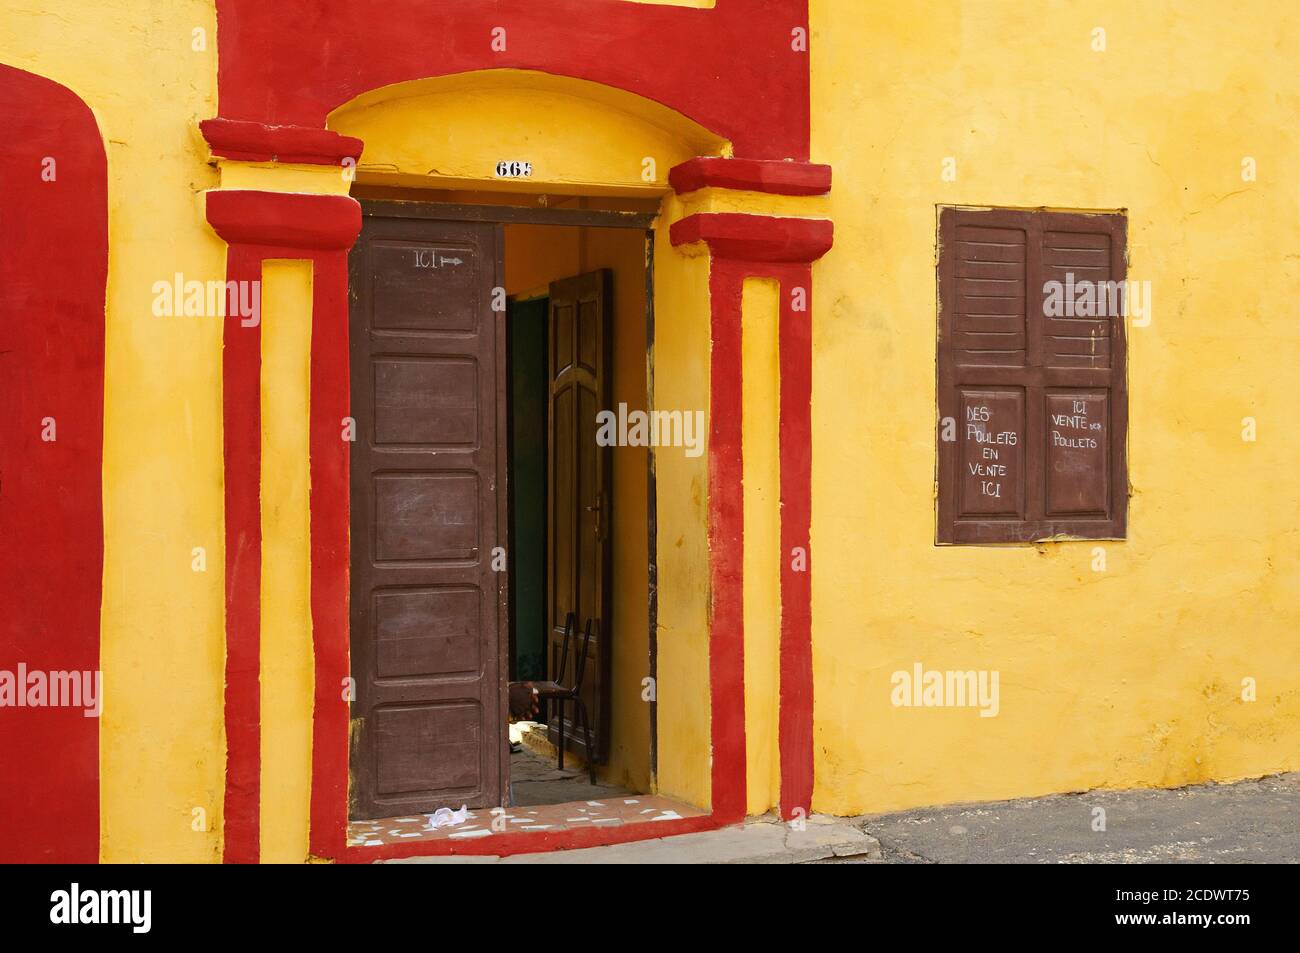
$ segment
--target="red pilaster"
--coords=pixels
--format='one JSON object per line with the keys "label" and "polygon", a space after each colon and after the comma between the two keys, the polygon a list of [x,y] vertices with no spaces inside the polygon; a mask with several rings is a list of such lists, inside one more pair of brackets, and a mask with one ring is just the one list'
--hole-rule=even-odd
{"label": "red pilaster", "polygon": [[[224,818],[224,860],[234,863],[257,863],[258,857],[260,766],[260,576],[261,560],[260,505],[260,325],[242,327],[236,317],[228,317],[223,332],[223,448],[224,452],[226,661],[225,717],[227,760]],[[261,259],[253,246],[232,245],[227,254],[227,281],[260,283]]]}
{"label": "red pilaster", "polygon": [[728,213],[700,213],[673,224],[670,234],[674,245],[704,242],[711,252],[712,327],[710,484],[713,609],[710,651],[713,719],[713,803],[715,816],[724,823],[745,816],[743,546],[741,296],[745,277],[775,278],[780,284],[779,355],[780,378],[781,616],[779,739],[781,775],[780,807],[783,818],[810,811],[813,786],[813,685],[811,659],[811,263],[832,247],[834,226],[828,221]]}
{"label": "red pilaster", "polygon": [[314,290],[311,366],[310,476],[312,503],[310,514],[311,550],[311,603],[315,665],[310,850],[317,857],[340,857],[346,845],[349,704],[344,697],[344,684],[350,673],[349,640],[349,443],[343,439],[344,418],[350,417],[348,275],[346,250],[317,254]]}
{"label": "red pilaster", "polygon": [[[268,259],[310,260],[313,264],[310,451],[312,564],[311,599],[316,670],[316,710],[313,729],[312,850],[317,853],[318,840],[335,834],[342,847],[345,826],[347,709],[342,680],[347,673],[348,445],[342,438],[342,418],[348,414],[347,251],[360,229],[360,208],[351,197],[230,190],[207,194],[207,220],[228,244],[227,281],[260,282],[263,262]],[[261,574],[260,485],[261,447],[260,380],[261,326],[232,315],[225,321],[223,358],[226,554],[226,691],[227,777],[224,813],[224,860],[229,863],[256,863],[260,852],[260,580]]]}
{"label": "red pilaster", "polygon": [[712,304],[711,337],[709,471],[711,589],[710,676],[712,761],[712,808],[715,819],[724,824],[742,820],[746,812],[746,755],[744,691],[743,548],[744,544],[742,426],[742,327],[741,294],[745,273],[732,262],[713,261],[710,271],[710,291]]}
{"label": "red pilaster", "polygon": [[789,819],[797,809],[810,814],[814,776],[813,753],[813,702],[810,527],[811,517],[811,391],[812,357],[811,330],[812,286],[810,265],[793,264],[781,269],[781,298],[779,336],[780,393],[779,398],[781,585],[780,697],[779,702],[780,807],[782,816]]}

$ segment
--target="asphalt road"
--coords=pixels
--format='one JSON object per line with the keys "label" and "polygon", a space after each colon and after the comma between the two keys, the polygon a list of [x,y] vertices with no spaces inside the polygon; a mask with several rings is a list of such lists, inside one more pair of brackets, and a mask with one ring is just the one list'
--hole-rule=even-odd
{"label": "asphalt road", "polygon": [[[1294,773],[1229,784],[1210,784],[1171,790],[1102,791],[927,809],[858,818],[854,822],[880,841],[884,861],[910,863],[1300,863],[1300,774]],[[1097,809],[1104,810],[1104,830],[1095,830],[1102,818]]]}

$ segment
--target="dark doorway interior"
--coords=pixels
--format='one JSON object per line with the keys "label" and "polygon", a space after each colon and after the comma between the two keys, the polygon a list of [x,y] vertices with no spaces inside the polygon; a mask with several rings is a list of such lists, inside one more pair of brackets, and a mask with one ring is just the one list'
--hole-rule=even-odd
{"label": "dark doorway interior", "polygon": [[508,383],[510,412],[509,425],[510,559],[510,677],[512,681],[547,679],[545,644],[546,619],[547,473],[547,335],[548,297],[535,297],[508,301],[509,368]]}

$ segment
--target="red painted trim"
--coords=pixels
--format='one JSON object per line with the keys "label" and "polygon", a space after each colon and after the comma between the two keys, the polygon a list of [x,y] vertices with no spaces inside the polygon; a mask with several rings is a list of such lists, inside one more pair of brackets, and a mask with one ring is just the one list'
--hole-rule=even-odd
{"label": "red painted trim", "polygon": [[821,195],[830,192],[832,166],[804,162],[714,157],[696,157],[670,169],[669,182],[679,195],[709,187],[787,195],[804,196]]}
{"label": "red painted trim", "polygon": [[349,196],[270,192],[253,190],[222,190],[207,192],[207,219],[217,234],[230,244],[274,245],[301,250],[345,250],[351,246],[360,230],[361,216],[359,204]]}
{"label": "red painted trim", "polygon": [[710,270],[712,344],[710,380],[709,497],[712,613],[709,643],[712,739],[712,807],[714,816],[723,824],[741,821],[746,813],[746,755],[744,690],[743,548],[745,542],[743,513],[741,296],[744,273],[732,263],[714,260]]}
{"label": "red painted trim", "polygon": [[[0,64],[0,358],[0,669],[13,675],[26,702],[27,674],[99,671],[103,578],[103,445],[105,294],[108,263],[108,194],[104,139],[89,107],[71,90],[43,77]],[[48,691],[39,707],[0,707],[0,863],[95,863],[100,851],[100,721],[80,706],[49,706]],[[104,711],[121,701],[120,686],[102,683]],[[48,439],[46,418],[53,418],[53,440]],[[187,550],[167,558],[189,560]],[[157,327],[179,319],[158,317]]]}
{"label": "red painted trim", "polygon": [[632,92],[674,110],[733,143],[735,154],[758,158],[807,160],[810,127],[809,54],[792,42],[792,31],[808,27],[807,0],[720,0],[712,10],[590,0],[495,0],[490,3],[466,3],[455,0],[357,0],[329,5],[327,14],[318,0],[217,0],[219,104],[223,118],[325,129],[328,113],[365,92],[408,81],[474,71],[509,68],[565,75]]}
{"label": "red painted trim", "polygon": [[[223,425],[225,488],[226,669],[225,718],[227,752],[224,815],[224,861],[230,863],[257,863],[259,858],[260,774],[260,579],[261,575],[260,474],[260,368],[261,346],[260,325],[244,327],[235,317],[224,321],[223,372]],[[261,281],[261,259],[258,249],[236,246],[227,251],[227,281]]]}
{"label": "red painted trim", "polygon": [[833,224],[830,220],[764,216],[742,213],[697,213],[674,223],[669,231],[673,246],[705,242],[715,259],[731,259],[752,262],[810,262],[819,258],[829,250],[833,242]]}
{"label": "red painted trim", "polygon": [[[814,780],[810,525],[811,513],[812,274],[810,265],[783,268],[779,336],[780,405],[781,607],[779,745],[781,771],[780,800],[781,816],[790,820],[798,809],[810,814]],[[807,562],[803,572],[793,568],[794,548],[803,548]],[[793,311],[793,290],[803,288],[805,311]]]}
{"label": "red painted trim", "polygon": [[607,846],[717,829],[722,825],[711,815],[670,821],[634,823],[617,827],[593,827],[555,832],[509,833],[465,840],[391,844],[378,847],[349,847],[338,856],[342,863],[372,863],[377,860],[419,856],[503,856]]}
{"label": "red painted trim", "polygon": [[350,443],[343,439],[343,419],[350,416],[350,401],[347,252],[320,253],[315,260],[311,368],[310,473],[311,497],[311,596],[315,673],[315,702],[313,720],[310,850],[317,857],[342,857],[346,843],[349,740],[349,705],[344,692],[345,679],[349,677],[349,597]]}
{"label": "red painted trim", "polygon": [[358,160],[363,150],[362,140],[319,128],[271,125],[258,122],[214,118],[200,121],[200,128],[214,156],[243,161],[341,165],[344,159]]}

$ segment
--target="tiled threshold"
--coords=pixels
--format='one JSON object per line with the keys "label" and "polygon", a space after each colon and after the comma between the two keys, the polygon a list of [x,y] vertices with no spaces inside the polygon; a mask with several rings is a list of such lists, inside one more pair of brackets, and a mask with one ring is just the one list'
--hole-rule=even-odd
{"label": "tiled threshold", "polygon": [[550,835],[587,830],[615,829],[634,824],[671,822],[706,817],[708,812],[658,795],[633,796],[532,806],[515,806],[494,814],[494,809],[483,808],[469,811],[465,820],[459,824],[433,829],[429,827],[433,815],[417,814],[374,820],[349,821],[347,847],[416,846],[425,843],[463,843],[467,841],[489,841],[495,837],[532,834]]}

